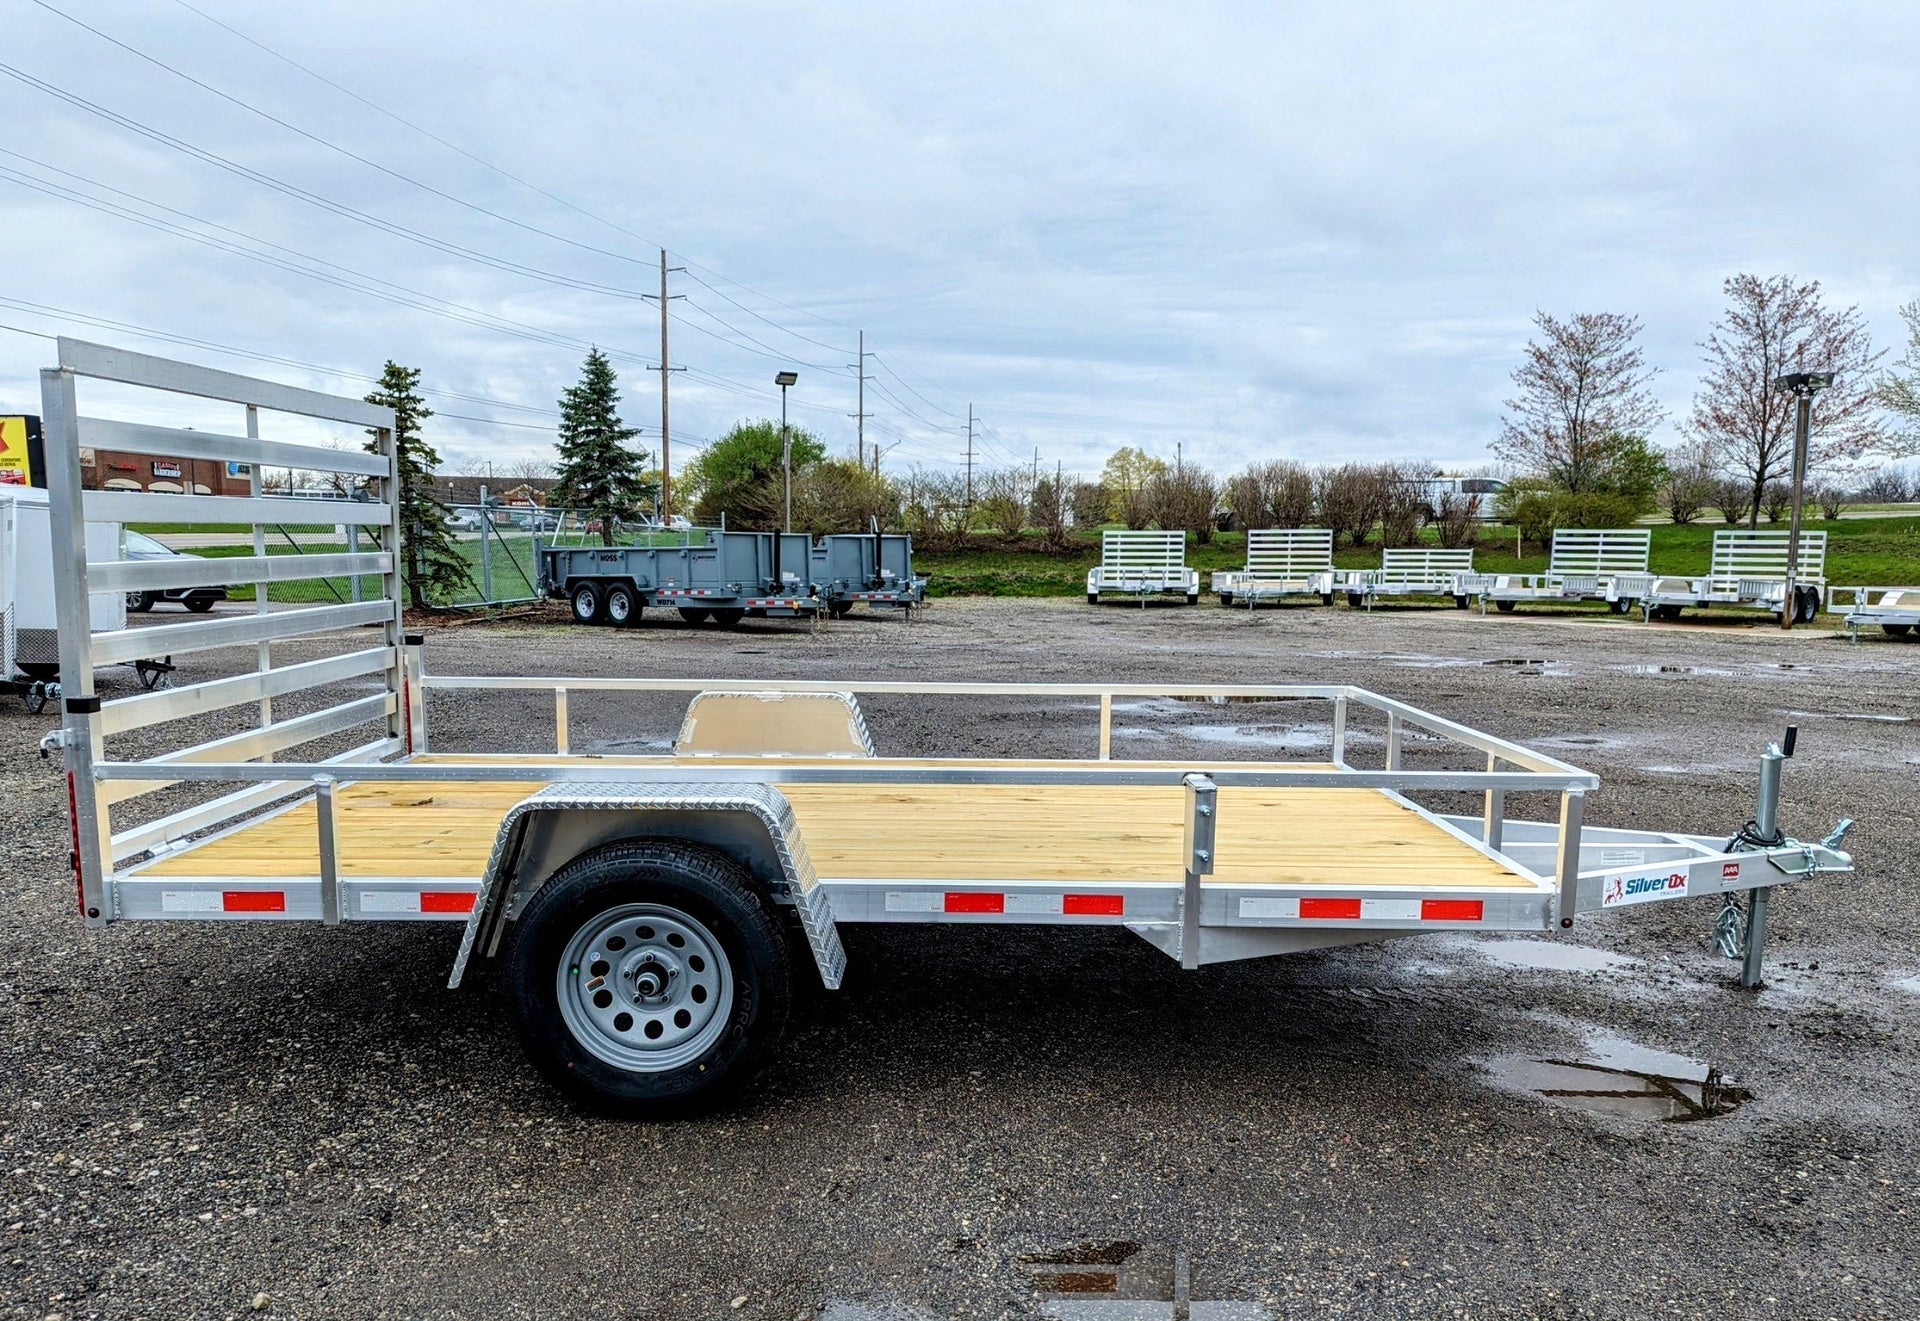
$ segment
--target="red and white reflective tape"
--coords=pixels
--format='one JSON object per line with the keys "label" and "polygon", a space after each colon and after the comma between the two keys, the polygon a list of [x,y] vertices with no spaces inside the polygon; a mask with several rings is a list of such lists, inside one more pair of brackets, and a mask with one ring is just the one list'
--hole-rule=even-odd
{"label": "red and white reflective tape", "polygon": [[994,892],[974,891],[888,891],[884,898],[885,911],[891,913],[910,913],[984,915],[1119,917],[1125,915],[1125,896],[1118,894]]}
{"label": "red and white reflective tape", "polygon": [[1485,903],[1479,899],[1439,898],[1416,899],[1306,896],[1302,897],[1241,897],[1239,904],[1239,917],[1301,922],[1326,921],[1465,922],[1474,924],[1485,920]]}
{"label": "red and white reflective tape", "polygon": [[161,896],[161,911],[167,913],[281,913],[287,911],[286,893],[282,890],[163,890]]}
{"label": "red and white reflective tape", "polygon": [[715,595],[714,589],[685,589],[665,587],[658,589],[656,594],[661,596],[676,597],[703,597]]}
{"label": "red and white reflective tape", "polygon": [[471,912],[475,901],[475,894],[467,891],[423,890],[366,890],[359,895],[359,910],[363,915],[410,914],[442,914],[465,915]]}
{"label": "red and white reflective tape", "polygon": [[808,603],[798,599],[750,599],[745,603],[748,607],[759,608],[790,608],[797,609]]}

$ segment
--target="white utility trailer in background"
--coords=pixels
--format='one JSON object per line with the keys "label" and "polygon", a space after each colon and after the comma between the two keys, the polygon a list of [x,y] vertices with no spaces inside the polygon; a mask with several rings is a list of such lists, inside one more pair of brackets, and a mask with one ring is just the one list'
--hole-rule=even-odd
{"label": "white utility trailer in background", "polygon": [[1336,586],[1346,594],[1349,606],[1369,608],[1378,597],[1450,597],[1459,609],[1467,609],[1474,575],[1472,548],[1405,547],[1385,549],[1379,570],[1340,570]]}
{"label": "white utility trailer in background", "polygon": [[[1786,838],[1775,819],[1785,746],[1763,757],[1757,811],[1731,838],[1581,826],[1594,775],[1526,747],[1348,685],[844,683],[426,675],[421,638],[403,634],[397,549],[216,561],[236,581],[364,573],[382,584],[377,599],[164,625],[176,652],[222,658],[184,686],[104,701],[91,688],[92,662],[131,646],[127,632],[89,628],[87,594],[192,585],[196,561],[97,561],[82,546],[83,519],[170,516],[214,523],[289,521],[279,499],[81,491],[76,385],[93,377],[231,402],[255,435],[261,412],[295,413],[374,431],[375,455],[198,431],[149,431],[167,453],[371,475],[370,499],[314,514],[394,535],[393,418],[386,409],[63,339],[42,384],[56,539],[63,671],[76,678],[49,746],[66,759],[80,911],[89,928],[126,920],[314,923],[445,922],[461,932],[449,982],[459,986],[473,958],[497,959],[509,1017],[537,1068],[574,1098],[623,1114],[656,1118],[700,1108],[741,1083],[778,1043],[801,975],[838,988],[846,965],[842,923],[1033,925],[1125,929],[1186,967],[1427,933],[1548,933],[1574,927],[1577,914],[1697,896],[1720,900],[1719,937],[1757,985],[1773,888],[1851,866],[1838,830],[1817,844]],[[1312,704],[1325,715],[1323,751],[1248,762],[1112,759],[1115,697]],[[891,754],[871,740],[860,700],[981,701],[1000,723],[1011,698],[1048,717],[1079,710],[1089,723],[1083,756],[992,759]],[[668,692],[691,698],[670,752],[587,758],[570,753],[569,701]],[[427,695],[452,690],[511,702],[517,740],[532,709],[552,712],[551,753],[430,748]],[[1557,807],[1548,822],[1508,819],[1508,794],[1546,795]],[[1466,794],[1476,810],[1449,816],[1431,798]],[[116,741],[142,730],[142,759],[117,754]],[[266,984],[238,978],[234,997]]]}
{"label": "white utility trailer in background", "polygon": [[1791,606],[1786,600],[1787,561],[1790,533],[1783,530],[1718,529],[1714,532],[1709,572],[1704,578],[1623,575],[1615,581],[1617,593],[1640,601],[1649,620],[1676,620],[1685,607],[1729,606],[1779,615],[1791,607],[1796,622],[1810,622],[1819,612],[1825,589],[1824,562],[1827,544],[1826,531],[1801,531]]}
{"label": "white utility trailer in background", "polygon": [[1887,636],[1895,638],[1920,637],[1920,587],[1891,587],[1850,586],[1829,588],[1829,608],[1840,614],[1853,640],[1857,642],[1860,629],[1878,625]]}
{"label": "white utility trailer in background", "polygon": [[1629,613],[1635,598],[1619,594],[1619,583],[1623,577],[1636,582],[1649,573],[1650,529],[1637,527],[1621,529],[1554,529],[1546,574],[1476,574],[1471,583],[1483,606],[1491,601],[1499,611],[1509,612],[1522,602],[1576,602],[1604,599],[1615,614]]}
{"label": "white utility trailer in background", "polygon": [[1250,529],[1246,534],[1246,562],[1243,570],[1213,572],[1210,585],[1224,606],[1239,603],[1251,607],[1263,601],[1292,596],[1317,596],[1323,604],[1333,604],[1333,532],[1326,528]]}
{"label": "white utility trailer in background", "polygon": [[1186,534],[1182,531],[1132,530],[1108,530],[1103,534],[1101,563],[1087,573],[1086,588],[1088,604],[1098,604],[1103,594],[1136,597],[1144,604],[1146,597],[1156,595],[1180,595],[1190,604],[1197,604],[1201,585],[1198,571],[1187,567],[1185,557]]}

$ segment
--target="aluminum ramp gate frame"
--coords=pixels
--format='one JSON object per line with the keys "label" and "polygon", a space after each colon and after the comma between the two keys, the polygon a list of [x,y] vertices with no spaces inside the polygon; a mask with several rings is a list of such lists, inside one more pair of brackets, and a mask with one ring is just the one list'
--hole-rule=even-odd
{"label": "aluminum ramp gate frame", "polygon": [[1239,603],[1251,608],[1259,602],[1301,595],[1320,597],[1322,604],[1332,604],[1334,572],[1332,560],[1333,534],[1329,528],[1250,529],[1246,534],[1246,561],[1243,570],[1214,571],[1210,585],[1224,605]]}
{"label": "aluminum ramp gate frame", "polygon": [[1470,583],[1484,613],[1489,600],[1502,612],[1512,611],[1518,603],[1540,601],[1575,602],[1604,599],[1617,614],[1631,610],[1634,598],[1619,595],[1616,584],[1622,577],[1637,581],[1647,576],[1650,552],[1650,529],[1637,527],[1617,529],[1555,529],[1552,535],[1549,566],[1546,574],[1476,574]]}
{"label": "aluminum ramp gate frame", "polygon": [[1187,604],[1197,604],[1200,587],[1199,572],[1186,566],[1186,534],[1182,531],[1134,530],[1108,530],[1102,536],[1102,561],[1087,574],[1086,589],[1089,604],[1098,604],[1103,595],[1136,596],[1143,606],[1148,595],[1176,595],[1184,597]]}
{"label": "aluminum ramp gate frame", "polygon": [[[1788,550],[1791,533],[1785,530],[1717,529],[1714,534],[1709,571],[1703,578],[1651,575],[1640,578],[1624,576],[1616,580],[1616,592],[1640,601],[1648,619],[1677,620],[1683,608],[1721,605],[1779,615],[1785,607]],[[1824,562],[1828,542],[1826,531],[1801,531],[1794,576],[1796,618],[1805,623],[1817,612],[1826,585]]]}
{"label": "aluminum ramp gate frame", "polygon": [[1474,573],[1472,548],[1405,547],[1384,549],[1381,568],[1374,570],[1341,570],[1335,587],[1346,594],[1350,606],[1370,608],[1377,597],[1451,597],[1458,608],[1466,609],[1470,598],[1469,585]]}

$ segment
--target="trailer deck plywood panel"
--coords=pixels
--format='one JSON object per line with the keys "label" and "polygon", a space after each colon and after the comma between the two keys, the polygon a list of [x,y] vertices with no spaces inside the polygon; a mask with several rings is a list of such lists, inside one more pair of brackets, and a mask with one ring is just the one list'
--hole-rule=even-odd
{"label": "trailer deck plywood panel", "polygon": [[[826,878],[954,881],[1167,882],[1181,876],[1185,797],[1177,786],[783,785],[819,874]],[[1483,854],[1381,791],[1367,788],[1225,788],[1220,791],[1215,883],[1532,888],[1529,879]],[[536,782],[455,781],[346,784],[335,793],[339,872],[344,877],[478,878],[484,871],[501,819],[512,805],[543,787]],[[315,807],[310,800],[141,867],[148,876],[311,877],[319,872]],[[620,764],[663,764],[666,759],[633,758]],[[593,761],[582,761],[583,778],[590,778]],[[455,765],[459,758],[421,759]]]}

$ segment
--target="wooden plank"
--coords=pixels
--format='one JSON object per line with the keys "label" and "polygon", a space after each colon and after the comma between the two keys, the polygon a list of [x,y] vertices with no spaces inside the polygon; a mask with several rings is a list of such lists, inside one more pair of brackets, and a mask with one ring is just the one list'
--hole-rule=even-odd
{"label": "wooden plank", "polygon": [[[794,785],[786,791],[817,869],[827,877],[943,881],[1174,881],[1180,876],[1184,795],[1168,787]],[[1529,887],[1522,878],[1374,789],[1222,789],[1217,870],[1211,883],[1353,886]],[[541,787],[532,783],[451,781],[442,783],[346,785],[335,798],[341,876],[479,877],[506,809]],[[311,802],[167,858],[147,868],[147,875],[292,877],[318,874],[317,825]]]}

